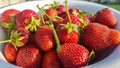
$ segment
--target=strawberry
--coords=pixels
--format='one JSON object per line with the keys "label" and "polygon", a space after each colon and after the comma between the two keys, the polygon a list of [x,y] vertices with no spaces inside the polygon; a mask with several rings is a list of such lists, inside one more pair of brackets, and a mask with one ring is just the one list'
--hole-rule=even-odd
{"label": "strawberry", "polygon": [[118,45],[120,42],[120,31],[112,29],[111,30],[109,34],[109,38],[112,40],[110,40],[112,45]]}
{"label": "strawberry", "polygon": [[10,17],[10,16],[14,16],[15,17],[18,13],[19,15],[20,11],[15,9],[10,9],[6,10],[2,13],[1,18],[4,20],[2,22],[10,23],[11,22]]}
{"label": "strawberry", "polygon": [[50,8],[46,10],[46,12],[49,16],[53,18],[54,17],[58,15],[57,11],[55,9],[51,8]]}
{"label": "strawberry", "polygon": [[48,51],[52,49],[55,45],[55,42],[52,30],[51,28],[45,28],[47,27],[43,28],[38,29],[38,30],[35,34],[35,41],[37,45],[40,49],[44,51]]}
{"label": "strawberry", "polygon": [[69,34],[67,29],[58,29],[57,32],[59,39],[62,44],[65,43],[77,43],[79,41],[80,35],[79,36],[78,32],[74,31]]}
{"label": "strawberry", "polygon": [[16,65],[26,68],[40,68],[41,64],[41,60],[42,56],[41,52],[37,47],[36,48],[34,44],[28,44],[30,45],[26,45],[26,46],[21,48],[18,53],[16,60]]}
{"label": "strawberry", "polygon": [[31,31],[32,32],[37,31],[37,29],[40,25],[40,18],[39,20],[38,15],[35,11],[28,9],[26,9],[24,10],[17,15],[16,18],[16,26],[18,27],[22,27],[27,29]]}
{"label": "strawberry", "polygon": [[78,68],[84,66],[88,63],[89,56],[89,52],[86,48],[81,45],[74,43],[66,43],[62,45],[61,44],[61,48],[62,48],[60,52],[58,52],[58,55],[63,64],[64,68]]}
{"label": "strawberry", "polygon": [[49,9],[45,9],[47,10],[45,11],[48,16],[46,16],[46,20],[49,20],[51,18],[55,18],[53,17],[58,16],[58,13],[56,9],[50,8]]}
{"label": "strawberry", "polygon": [[85,27],[83,37],[83,42],[89,49],[93,50],[97,53],[102,51],[104,49],[116,44],[119,44],[120,42],[120,32],[119,31],[108,28],[107,26],[96,23],[90,23],[89,25]]}
{"label": "strawberry", "polygon": [[109,27],[115,27],[117,23],[117,19],[114,14],[110,9],[106,8],[105,8],[101,10],[97,13],[95,20],[95,22],[97,22],[108,26]]}
{"label": "strawberry", "polygon": [[8,62],[15,62],[16,60],[17,55],[18,51],[16,50],[12,44],[9,43],[5,45],[4,52],[5,57]]}
{"label": "strawberry", "polygon": [[[78,30],[79,28],[77,27],[81,26],[80,20],[78,19],[79,18],[74,15],[70,15],[69,11],[68,10],[68,6],[66,6],[66,10],[67,16],[63,21],[63,22],[58,25],[56,31],[57,29],[57,32],[59,39],[61,43],[77,43],[79,39],[80,35],[79,36]],[[65,3],[66,5],[68,4],[66,3]]]}
{"label": "strawberry", "polygon": [[13,29],[15,30],[11,31],[10,38],[9,40],[5,40],[0,42],[0,43],[4,43],[8,42],[12,44],[15,48],[17,51],[17,47],[22,47],[26,44],[27,44],[30,33],[29,31],[23,28],[16,28],[18,29]]}
{"label": "strawberry", "polygon": [[84,66],[88,63],[89,51],[84,47],[83,46],[76,43],[65,43],[62,45],[61,45],[58,37],[56,31],[52,25],[51,29],[52,27],[54,38],[55,38],[56,44],[57,45],[56,49],[58,56],[60,59],[64,67],[65,68],[78,68]]}
{"label": "strawberry", "polygon": [[60,4],[57,9],[58,13],[58,15],[60,15],[65,12],[66,12],[66,10],[65,6]]}
{"label": "strawberry", "polygon": [[51,50],[53,51],[50,51],[44,54],[43,59],[42,68],[63,68],[61,63],[59,59],[56,51],[55,50]]}
{"label": "strawberry", "polygon": [[[77,25],[80,26],[81,26],[81,21],[80,23],[79,17],[72,14],[70,14],[71,20],[72,23]],[[63,20],[64,21],[60,23],[62,24],[67,24],[69,21],[68,17],[64,17],[66,18]]]}

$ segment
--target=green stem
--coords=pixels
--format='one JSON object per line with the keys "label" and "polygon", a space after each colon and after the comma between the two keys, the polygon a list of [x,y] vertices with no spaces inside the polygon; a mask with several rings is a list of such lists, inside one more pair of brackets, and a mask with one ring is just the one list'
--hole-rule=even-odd
{"label": "green stem", "polygon": [[69,22],[71,23],[72,22],[71,19],[70,14],[68,8],[68,0],[65,0],[65,2],[66,12],[68,16]]}
{"label": "green stem", "polygon": [[7,40],[3,41],[0,41],[0,44],[3,43],[11,42],[11,40]]}
{"label": "green stem", "polygon": [[44,12],[44,13],[47,17],[51,19],[51,17],[45,12],[44,11],[45,10],[41,10],[43,9],[38,6],[40,5],[37,5],[37,7],[42,14]]}
{"label": "green stem", "polygon": [[[42,21],[43,23],[46,23],[44,22],[43,14],[42,14],[41,8],[39,7],[39,5],[37,5],[37,7],[39,9],[40,13],[41,13],[40,15],[41,15],[42,18]],[[42,14],[42,15],[41,14]]]}
{"label": "green stem", "polygon": [[58,49],[56,49],[58,53],[61,52],[61,46],[59,45],[61,45],[58,37],[55,29],[54,28],[53,23],[51,26],[54,36],[56,42],[57,48]]}

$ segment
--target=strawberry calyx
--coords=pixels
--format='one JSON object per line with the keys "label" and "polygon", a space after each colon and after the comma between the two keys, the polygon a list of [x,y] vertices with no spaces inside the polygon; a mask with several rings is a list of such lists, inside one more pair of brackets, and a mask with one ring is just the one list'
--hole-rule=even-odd
{"label": "strawberry calyx", "polygon": [[89,62],[95,58],[95,54],[94,50],[92,50],[89,55],[89,58],[88,62]]}
{"label": "strawberry calyx", "polygon": [[10,16],[10,18],[11,22],[9,23],[5,22],[1,22],[2,27],[4,27],[7,31],[9,36],[11,33],[11,32],[15,27],[16,21],[14,17],[15,16]]}
{"label": "strawberry calyx", "polygon": [[22,40],[26,37],[20,36],[22,34],[17,31],[13,30],[12,32],[11,30],[11,35],[9,40],[5,40],[0,42],[0,44],[3,43],[8,43],[6,42],[13,44],[13,46],[14,46],[16,50],[18,50],[17,47],[21,47],[25,44],[20,41]]}
{"label": "strawberry calyx", "polygon": [[66,24],[60,24],[61,26],[60,30],[61,29],[67,29],[68,30],[68,34],[70,34],[74,31],[79,33],[79,28],[76,24],[68,23]]}
{"label": "strawberry calyx", "polygon": [[70,34],[74,31],[78,32],[79,34],[79,30],[77,25],[72,23],[69,11],[68,10],[68,1],[66,0],[65,1],[66,12],[68,17],[69,22],[66,23],[68,24],[59,24],[62,25],[61,29],[67,29],[68,30],[68,34]]}
{"label": "strawberry calyx", "polygon": [[36,32],[40,25],[41,25],[40,22],[41,19],[39,18],[35,19],[34,16],[31,16],[31,22],[30,22],[26,20],[25,19],[25,23],[28,25],[24,28],[30,31],[31,32]]}
{"label": "strawberry calyx", "polygon": [[45,8],[46,6],[50,6],[49,7],[54,9],[58,9],[59,3],[59,2],[54,1],[54,2],[50,4],[46,4],[41,8]]}

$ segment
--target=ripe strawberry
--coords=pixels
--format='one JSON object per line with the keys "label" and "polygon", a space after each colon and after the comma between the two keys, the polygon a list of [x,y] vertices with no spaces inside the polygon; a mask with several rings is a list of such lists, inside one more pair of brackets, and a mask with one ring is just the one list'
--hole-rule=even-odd
{"label": "ripe strawberry", "polygon": [[117,23],[117,19],[114,14],[110,9],[106,8],[103,9],[97,13],[95,20],[97,22],[108,26],[109,27],[115,27]]}
{"label": "ripe strawberry", "polygon": [[112,40],[110,40],[112,45],[118,45],[120,42],[120,31],[119,31],[112,29],[111,30],[109,34],[109,38]]}
{"label": "ripe strawberry", "polygon": [[53,17],[58,16],[58,13],[56,9],[50,8],[48,10],[47,8],[45,12],[50,16],[48,17],[46,15],[46,20],[49,20],[49,17],[51,18],[55,18]]}
{"label": "ripe strawberry", "polygon": [[43,59],[42,68],[63,68],[62,65],[62,64],[59,59],[56,51],[55,50],[51,50],[53,51],[50,51],[46,53],[45,54],[43,57]]}
{"label": "ripe strawberry", "polygon": [[69,34],[67,29],[57,29],[57,33],[60,41],[62,44],[65,43],[77,43],[79,41],[80,35],[79,36],[78,32],[74,31]]}
{"label": "ripe strawberry", "polygon": [[11,22],[10,17],[10,16],[14,16],[15,17],[18,13],[19,15],[20,11],[15,9],[10,9],[6,10],[2,13],[1,18],[4,20],[2,22],[10,23]]}
{"label": "ripe strawberry", "polygon": [[[71,21],[72,23],[77,25],[80,26],[81,26],[82,23],[80,22],[79,17],[72,14],[69,16],[71,17]],[[66,16],[64,20],[62,20],[64,21],[60,23],[62,24],[67,24],[69,21],[68,17]]]}
{"label": "ripe strawberry", "polygon": [[35,41],[37,45],[40,49],[44,51],[48,51],[52,49],[55,45],[55,42],[52,30],[51,28],[42,28],[38,29],[38,30],[35,34]]}
{"label": "ripe strawberry", "polygon": [[42,55],[40,50],[36,47],[35,46],[34,44],[28,44],[30,45],[26,45],[26,46],[21,48],[18,53],[16,60],[16,65],[26,68],[40,68],[41,64],[41,59]]}
{"label": "ripe strawberry", "polygon": [[61,46],[62,49],[59,53],[58,51],[58,55],[64,66],[64,68],[78,68],[84,66],[88,63],[89,56],[89,52],[86,48],[81,45],[73,43],[66,43],[62,45]]}
{"label": "ripe strawberry", "polygon": [[107,26],[96,23],[90,23],[89,25],[85,27],[84,32],[83,39],[83,43],[90,49],[95,51],[96,53],[100,52],[104,49],[116,44],[120,43],[120,32],[116,30],[111,29],[110,30]]}
{"label": "ripe strawberry", "polygon": [[[80,28],[77,28],[81,26],[81,24],[79,18],[79,17],[69,13],[68,8],[68,6],[66,6],[66,10],[67,16],[63,21],[63,22],[58,25],[57,28],[57,32],[59,39],[61,43],[77,43],[79,39],[79,35],[80,36],[78,32],[79,32],[78,29]],[[66,5],[68,4],[66,3],[65,3]]]}
{"label": "ripe strawberry", "polygon": [[66,10],[65,6],[60,4],[58,7],[57,12],[58,10],[58,15],[60,15],[65,12],[66,12]]}
{"label": "ripe strawberry", "polygon": [[18,52],[17,51],[11,43],[9,43],[5,45],[4,52],[5,57],[8,62],[15,62],[16,60],[17,54]]}
{"label": "ripe strawberry", "polygon": [[30,34],[31,33],[27,30],[23,28],[17,28],[17,30],[21,37],[24,37],[24,39],[20,40],[23,44],[23,45],[27,44]]}
{"label": "ripe strawberry", "polygon": [[40,25],[40,18],[39,20],[38,15],[35,11],[28,9],[26,9],[24,10],[17,15],[16,18],[16,26],[18,27],[22,27],[27,29],[31,31],[32,32],[37,30],[37,29]]}
{"label": "ripe strawberry", "polygon": [[18,29],[14,29],[11,33],[10,35],[10,39],[8,40],[1,41],[0,43],[4,43],[8,42],[12,44],[15,48],[17,51],[17,47],[22,47],[26,44],[27,44],[29,38],[30,32],[27,30],[23,28],[16,28]]}

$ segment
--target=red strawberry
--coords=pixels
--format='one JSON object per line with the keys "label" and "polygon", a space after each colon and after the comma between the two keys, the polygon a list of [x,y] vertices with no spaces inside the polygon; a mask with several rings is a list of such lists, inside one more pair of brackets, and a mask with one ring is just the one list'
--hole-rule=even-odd
{"label": "red strawberry", "polygon": [[109,37],[112,45],[118,45],[120,42],[120,31],[112,29],[111,30],[109,34]]}
{"label": "red strawberry", "polygon": [[59,5],[57,11],[58,11],[58,15],[60,15],[65,12],[66,12],[66,9],[64,5]]}
{"label": "red strawberry", "polygon": [[100,52],[104,49],[116,44],[120,43],[120,32],[116,30],[109,29],[107,26],[96,23],[90,23],[89,25],[85,27],[84,32],[83,39],[83,43],[89,48],[93,50],[97,53],[98,52]]}
{"label": "red strawberry", "polygon": [[52,49],[55,45],[55,42],[52,30],[51,28],[42,28],[38,29],[38,30],[35,34],[35,41],[37,45],[40,49],[44,51],[48,51]]}
{"label": "red strawberry", "polygon": [[78,32],[79,27],[78,29],[79,26],[80,28],[81,24],[79,18],[79,17],[69,13],[68,9],[67,2],[65,3],[66,5],[66,11],[67,15],[63,21],[63,22],[58,25],[57,29],[57,33],[61,43],[77,43],[79,39],[79,35],[80,36]]}
{"label": "red strawberry", "polygon": [[42,68],[40,67],[41,65],[41,59],[42,55],[40,50],[36,47],[35,46],[34,44],[28,44],[30,45],[26,45],[26,46],[21,48],[18,53],[16,60],[16,65],[26,68]]}
{"label": "red strawberry", "polygon": [[19,28],[15,29],[19,32],[17,33],[20,33],[21,38],[22,37],[24,37],[24,39],[20,40],[23,44],[23,45],[27,44],[30,34],[31,33],[27,30],[23,28]]}
{"label": "red strawberry", "polygon": [[64,68],[79,68],[86,65],[88,62],[89,56],[89,52],[86,48],[81,45],[73,43],[66,43],[62,45],[61,46],[62,49],[61,52],[58,52],[58,55],[64,66]]}
{"label": "red strawberry", "polygon": [[8,62],[15,62],[16,60],[17,55],[17,51],[12,44],[9,43],[5,45],[4,52],[5,57]]}
{"label": "red strawberry", "polygon": [[[81,26],[82,23],[80,22],[79,17],[72,14],[70,15],[71,19],[71,21],[74,25],[75,24],[79,26]],[[67,24],[69,21],[68,17],[66,16],[64,20],[61,24]]]}
{"label": "red strawberry", "polygon": [[40,25],[40,18],[39,20],[38,15],[35,11],[28,9],[26,9],[24,10],[17,15],[16,18],[16,26],[18,27],[22,27],[30,30],[31,32],[36,31],[36,30]]}
{"label": "red strawberry", "polygon": [[17,47],[22,47],[26,44],[27,44],[29,38],[30,32],[27,30],[23,28],[16,28],[18,29],[13,29],[15,30],[11,31],[10,38],[9,40],[5,40],[0,42],[0,43],[4,43],[8,42],[12,44],[15,48],[17,51]]}
{"label": "red strawberry", "polygon": [[97,22],[108,26],[109,27],[115,27],[117,23],[117,19],[114,14],[110,9],[106,8],[103,9],[97,13],[95,20]]}
{"label": "red strawberry", "polygon": [[50,51],[44,54],[46,55],[43,56],[43,60],[42,67],[45,68],[63,68],[61,63],[59,59],[56,51],[55,50],[51,50],[53,51]]}
{"label": "red strawberry", "polygon": [[[46,14],[48,14],[50,18],[55,18],[53,17],[58,16],[58,13],[56,9],[50,8],[46,10]],[[48,16],[46,16],[46,19],[49,20]]]}
{"label": "red strawberry", "polygon": [[6,10],[3,12],[1,18],[4,20],[1,22],[5,22],[10,23],[11,22],[10,17],[11,16],[16,16],[19,12],[20,14],[20,11],[15,9],[10,9]]}
{"label": "red strawberry", "polygon": [[57,33],[60,41],[62,43],[77,43],[79,41],[80,35],[79,36],[78,32],[74,31],[69,34],[67,29],[57,29]]}

